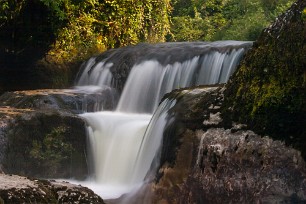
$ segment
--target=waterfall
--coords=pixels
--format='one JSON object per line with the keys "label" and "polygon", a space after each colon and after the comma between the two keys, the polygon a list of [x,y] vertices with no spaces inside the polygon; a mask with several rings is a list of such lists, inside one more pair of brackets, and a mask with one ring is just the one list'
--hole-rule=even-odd
{"label": "waterfall", "polygon": [[106,51],[99,56],[93,57],[83,64],[76,83],[78,87],[89,86],[111,87],[121,93],[116,110],[80,114],[88,122],[89,146],[93,163],[92,182],[87,185],[104,198],[115,198],[140,186],[147,177],[149,170],[158,166],[158,155],[162,141],[163,131],[169,122],[168,111],[177,101],[166,99],[158,106],[163,96],[173,90],[178,88],[209,84],[225,83],[233,72],[245,51],[251,47],[252,42],[228,41],[221,41],[217,42],[175,43],[152,44],[143,44]]}

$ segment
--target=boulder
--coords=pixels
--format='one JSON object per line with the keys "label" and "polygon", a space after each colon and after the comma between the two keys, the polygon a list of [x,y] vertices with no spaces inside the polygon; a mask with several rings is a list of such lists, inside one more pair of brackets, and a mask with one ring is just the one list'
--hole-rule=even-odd
{"label": "boulder", "polygon": [[0,204],[9,203],[62,203],[84,203],[103,204],[103,199],[94,193],[94,192],[87,188],[79,185],[74,185],[67,182],[64,182],[52,180],[43,180],[33,179],[15,175],[8,175],[0,173]]}
{"label": "boulder", "polygon": [[[147,185],[133,198],[133,202],[140,203],[144,201],[154,203],[293,203],[306,202],[306,164],[299,151],[267,136],[261,136],[248,129],[246,125],[233,123],[229,126],[225,123],[220,111],[222,107],[224,88],[220,87],[203,92],[198,88],[193,91],[189,90],[177,90],[178,101],[169,111],[171,116],[175,112],[177,116],[183,116],[176,119],[175,123],[179,124],[181,119],[188,118],[190,114],[185,114],[186,109],[190,110],[194,107],[206,107],[202,109],[197,109],[196,113],[205,117],[201,124],[201,128],[190,130],[195,126],[187,123],[180,132],[173,131],[164,138],[163,142],[160,167],[155,178]],[[183,93],[193,93],[193,99],[205,98],[210,100],[187,100],[191,96]]]}
{"label": "boulder", "polygon": [[87,159],[87,134],[85,121],[75,113],[81,113],[89,111],[94,111],[106,109],[113,109],[117,101],[116,94],[113,90],[107,87],[102,88],[98,87],[83,87],[81,88],[67,90],[38,90],[7,92],[0,96],[0,157],[0,169],[7,173],[43,178],[71,178],[84,179],[88,176]]}
{"label": "boulder", "polygon": [[263,136],[267,134],[275,139],[281,140],[301,150],[304,158],[306,158],[306,86],[306,20],[305,16],[306,8],[306,0],[297,0],[288,11],[278,17],[273,24],[264,30],[254,45],[245,56],[237,70],[231,78],[226,87],[225,96],[225,101],[222,112],[225,120],[230,123],[234,120],[248,125],[248,128]]}
{"label": "boulder", "polygon": [[186,131],[181,138],[182,143],[177,152],[177,156],[174,165],[170,165],[166,163],[160,168],[159,172],[162,176],[151,186],[152,203],[158,203],[163,201],[163,203],[301,203],[306,201],[306,168],[305,163],[299,151],[287,147],[282,143],[267,137],[261,137],[253,132],[248,130],[233,131],[229,129],[217,128],[212,128],[207,131]]}
{"label": "boulder", "polygon": [[59,110],[36,110],[12,109],[8,111],[21,111],[15,115],[11,115],[12,119],[6,124],[1,137],[3,141],[2,148],[2,170],[7,173],[37,177],[52,178],[69,178],[74,177],[80,179],[84,179],[88,174],[86,159],[86,125],[82,118],[70,113]]}

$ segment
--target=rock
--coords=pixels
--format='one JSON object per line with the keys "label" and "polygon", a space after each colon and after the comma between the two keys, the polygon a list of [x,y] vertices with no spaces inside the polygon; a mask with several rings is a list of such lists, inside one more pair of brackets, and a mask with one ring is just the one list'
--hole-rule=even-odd
{"label": "rock", "polygon": [[97,87],[82,87],[82,89],[60,90],[37,90],[8,92],[0,96],[0,167],[4,172],[9,173],[27,176],[49,178],[72,178],[83,179],[88,176],[88,171],[86,158],[87,154],[86,144],[87,136],[85,121],[74,113],[81,113],[85,111],[93,111],[105,109],[113,109],[117,101],[115,93],[108,87],[103,88]]}
{"label": "rock", "polygon": [[[3,157],[1,162],[3,171],[7,173],[36,177],[53,178],[73,178],[84,179],[88,174],[86,159],[86,129],[85,122],[79,117],[70,113],[59,110],[45,110],[28,110],[13,116],[7,125],[1,137],[5,141],[1,148]],[[11,109],[11,111],[21,109]]]}
{"label": "rock", "polygon": [[302,151],[303,157],[306,158],[306,73],[306,21],[304,17],[306,5],[306,0],[297,0],[288,11],[278,17],[273,24],[264,30],[258,39],[254,44],[253,48],[249,50],[226,86],[225,97],[225,102],[222,111],[224,116],[224,120],[230,123],[234,121],[248,125],[248,128],[262,135],[268,135],[276,139],[282,140],[298,149]]}
{"label": "rock", "polygon": [[88,203],[103,204],[103,199],[94,193],[94,192],[87,188],[79,185],[74,185],[67,182],[42,180],[32,179],[15,175],[0,174],[0,203],[65,203]]}
{"label": "rock", "polygon": [[167,118],[168,122],[164,131],[163,140],[163,146],[166,146],[168,148],[162,148],[161,152],[160,165],[162,165],[166,162],[173,164],[175,163],[176,154],[178,147],[181,143],[180,136],[188,129],[192,129],[192,130],[209,128],[215,125],[204,126],[203,121],[208,120],[211,114],[215,111],[208,108],[211,106],[214,106],[214,104],[219,104],[221,99],[220,100],[221,91],[222,87],[218,86],[200,86],[198,87],[174,90],[170,93],[165,95],[164,98],[173,99],[176,101],[175,105],[169,110]]}
{"label": "rock", "polygon": [[[223,94],[225,90],[223,86],[211,88],[199,87],[193,89],[181,89],[167,95],[178,102],[169,110],[169,118],[175,118],[173,124],[166,129],[163,140],[159,169],[155,178],[150,178],[151,182],[143,186],[135,196],[128,195],[118,199],[134,203],[253,203],[301,203],[306,202],[306,164],[299,151],[267,136],[263,137],[247,129],[247,125],[236,123],[224,123],[224,116],[219,112],[223,105]],[[198,118],[202,118],[202,122],[198,123]],[[196,116],[194,121],[192,116]]]}
{"label": "rock", "polygon": [[7,138],[6,131],[9,124],[11,120],[15,117],[31,111],[30,109],[21,109],[13,108],[5,106],[6,107],[0,107],[0,149],[0,168],[2,172],[3,170],[3,166],[2,168],[4,157],[6,156]]}
{"label": "rock", "polygon": [[158,203],[160,202],[165,203],[289,203],[306,202],[306,168],[305,163],[299,151],[287,147],[282,143],[278,141],[274,141],[267,137],[263,138],[251,131],[246,131],[242,130],[232,133],[230,129],[226,130],[222,128],[211,128],[206,131],[187,131],[181,138],[181,145],[177,151],[177,155],[174,165],[164,164],[159,171],[160,177],[151,187],[151,203]]}
{"label": "rock", "polygon": [[[200,129],[204,128],[203,123],[204,120],[208,120],[210,117],[217,116],[219,107],[223,99],[222,96],[222,91],[219,91],[224,87],[217,85],[209,85],[211,86],[204,85],[206,86],[201,86],[189,88],[179,89],[173,91],[165,95],[163,99],[168,98],[170,99],[173,98],[177,101],[175,106],[169,110],[169,114],[175,117],[177,122],[186,127],[190,129]],[[218,121],[213,124],[218,125]],[[217,118],[214,119],[218,120]]]}
{"label": "rock", "polygon": [[[298,151],[288,147],[279,141],[274,141],[270,138],[257,135],[251,131],[240,131],[233,133],[229,130],[225,130],[222,128],[212,128],[204,133],[200,132],[197,133],[201,138],[193,175],[187,183],[187,188],[192,187],[189,191],[193,192],[192,188],[193,184],[200,184],[201,188],[202,197],[212,203],[254,203],[258,202],[263,203],[283,202],[306,201],[306,167],[303,159]],[[213,194],[213,192],[219,194],[217,199]],[[188,199],[192,198],[191,194]]]}
{"label": "rock", "polygon": [[52,89],[32,90],[24,91],[6,92],[0,96],[0,106],[8,106],[21,109],[61,109],[69,111],[75,113],[90,112],[104,110],[111,110],[115,108],[118,98],[116,91],[109,87],[86,86],[88,87],[77,87],[74,89]]}

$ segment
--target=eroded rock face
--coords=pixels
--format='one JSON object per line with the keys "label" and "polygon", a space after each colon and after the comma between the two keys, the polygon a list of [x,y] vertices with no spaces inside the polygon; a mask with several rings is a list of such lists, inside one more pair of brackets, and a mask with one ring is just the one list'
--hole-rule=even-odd
{"label": "eroded rock face", "polygon": [[52,203],[87,203],[104,204],[102,198],[95,194],[89,189],[85,187],[78,185],[74,185],[66,182],[41,180],[33,179],[28,178],[15,175],[6,175],[0,173],[0,203]]}
{"label": "eroded rock face", "polygon": [[177,152],[177,156],[174,165],[170,165],[166,162],[160,169],[158,173],[162,175],[158,181],[151,186],[152,203],[256,203],[276,203],[280,202],[289,203],[306,202],[306,168],[305,163],[299,151],[293,149],[285,146],[285,144],[279,141],[274,141],[267,137],[261,137],[253,132],[248,130],[235,130],[219,128],[211,128],[206,131],[187,131],[181,138],[181,145]]}
{"label": "eroded rock face", "polygon": [[[306,200],[306,172],[305,163],[298,150],[287,147],[279,141],[274,141],[267,137],[261,137],[250,131],[245,131],[241,130],[233,133],[229,129],[225,130],[222,128],[213,128],[203,133],[197,133],[201,138],[196,162],[195,164],[193,176],[188,179],[186,187],[188,192],[195,192],[196,196],[188,195],[185,199],[197,200],[199,197],[212,203],[253,203],[260,202],[264,203],[283,202],[287,202],[292,203]],[[193,190],[193,186],[198,186],[194,189]],[[213,193],[218,196],[213,196]]]}
{"label": "eroded rock face", "polygon": [[[247,129],[247,125],[234,123],[230,124],[225,123],[220,111],[222,106],[224,88],[220,87],[204,93],[200,91],[201,97],[193,96],[191,100],[187,100],[190,96],[184,99],[183,94],[176,94],[180,99],[173,109],[177,116],[183,116],[182,118],[178,117],[178,122],[191,114],[185,114],[186,109],[194,109],[194,107],[206,107],[202,109],[197,109],[196,113],[200,115],[205,116],[201,124],[196,124],[201,130],[197,129],[189,130],[195,126],[186,124],[180,132],[172,132],[164,138],[161,159],[161,165],[155,181],[142,189],[134,198],[135,203],[140,203],[144,201],[154,203],[282,203],[289,203],[306,202],[306,165],[299,151],[287,146],[283,142],[274,140],[267,136],[263,137]],[[201,98],[210,100],[194,100]],[[179,90],[183,92],[187,90]]]}

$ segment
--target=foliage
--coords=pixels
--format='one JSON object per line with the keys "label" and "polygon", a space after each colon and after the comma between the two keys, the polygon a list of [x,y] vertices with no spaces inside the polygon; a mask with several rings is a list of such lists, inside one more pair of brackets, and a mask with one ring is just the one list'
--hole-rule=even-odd
{"label": "foliage", "polygon": [[22,1],[1,1],[0,4],[0,27],[2,27],[5,23],[6,22],[15,18],[20,12],[23,6],[24,6],[25,0],[20,0]]}
{"label": "foliage", "polygon": [[170,33],[170,23],[169,14],[171,9],[170,0],[56,0],[0,0],[0,90],[32,89],[39,88],[60,88],[70,86],[73,79],[81,62],[93,55],[108,49],[145,42],[161,42],[165,41],[165,37]]}
{"label": "foliage", "polygon": [[109,1],[87,0],[86,1],[74,2],[65,1],[65,11],[68,21],[65,27],[59,31],[57,40],[53,50],[48,54],[55,55],[65,60],[81,56],[86,57],[109,48],[124,46],[144,41],[151,42],[155,42],[164,41],[164,37],[169,31],[169,25],[168,14],[170,7],[168,0],[160,1],[149,0],[143,1],[129,0],[119,1],[113,0]]}
{"label": "foliage", "polygon": [[225,24],[225,20],[222,14],[223,2],[220,0],[175,0],[177,1],[172,1],[174,9],[172,13],[172,24],[171,31],[173,35],[171,40],[178,41],[188,41],[207,40],[211,38],[219,28]]}
{"label": "foliage", "polygon": [[305,22],[306,18],[306,7],[305,7],[302,12],[302,18]]}
{"label": "foliage", "polygon": [[[169,4],[167,0],[163,1],[154,1],[150,0],[142,1],[131,0],[117,1],[115,0],[102,2],[97,0],[89,0],[81,3],[72,10],[68,26],[60,32],[59,36],[58,45],[64,51],[68,50],[73,52],[75,48],[79,54],[81,50],[87,50],[94,49],[90,52],[105,50],[107,48],[111,48],[134,44],[143,41],[153,42],[164,41],[164,36],[168,33],[169,27],[168,16]],[[71,43],[73,42],[78,42],[75,44]],[[80,53],[85,55],[87,53]]]}
{"label": "foliage", "polygon": [[189,16],[183,16],[181,17],[173,17],[172,21],[173,23],[172,31],[173,37],[174,38],[170,40],[181,41],[193,41],[202,40],[204,41],[206,36],[207,36],[209,28],[209,24],[203,19],[199,17],[197,18],[192,18]]}
{"label": "foliage", "polygon": [[53,14],[61,20],[62,20],[66,18],[67,18],[67,16],[63,9],[62,8],[65,4],[66,0],[55,0],[57,1],[51,0],[40,0]]}
{"label": "foliage", "polygon": [[265,17],[264,13],[262,9],[259,9],[255,12],[251,12],[244,14],[244,16],[230,20],[230,22],[228,21],[227,25],[222,28],[219,32],[214,35],[212,39],[215,40],[256,40],[263,29],[263,28],[269,24],[269,22]]}
{"label": "foliage", "polygon": [[[69,60],[82,59],[93,53],[105,50],[105,49],[123,46],[133,44],[144,41],[151,42],[157,42],[164,41],[165,36],[169,31],[169,23],[168,14],[170,10],[170,5],[169,0],[158,1],[154,0],[146,0],[142,1],[134,0],[109,0],[105,1],[97,0],[55,0],[5,0],[0,2],[0,26],[5,27],[6,33],[10,32],[9,36],[17,30],[28,33],[23,42],[33,41],[35,45],[38,39],[29,38],[36,32],[43,29],[46,25],[49,29],[47,33],[53,38],[52,44],[47,40],[44,45],[49,47],[50,50],[49,54],[61,62],[61,60]],[[39,18],[48,20],[44,24],[40,24],[40,22],[30,21],[33,15],[38,15],[34,18]],[[21,50],[28,45],[20,45],[17,49],[12,47],[11,51]],[[22,29],[30,26],[38,29],[30,31]],[[12,41],[17,41],[15,37]]]}
{"label": "foliage", "polygon": [[[173,39],[178,41],[183,40],[242,40],[256,40],[263,28],[269,25],[270,22],[276,18],[276,16],[285,11],[293,2],[293,0],[282,0],[278,1],[274,0],[172,0],[174,11],[172,12],[173,20],[173,26],[171,27],[171,31],[174,35]],[[199,18],[201,19],[201,23],[205,23],[205,25],[198,25],[191,29],[191,33],[201,33],[200,38],[198,39],[194,39],[194,35],[186,36],[183,39],[180,34],[186,32],[195,22]],[[186,25],[191,25],[188,27],[184,26]]]}

